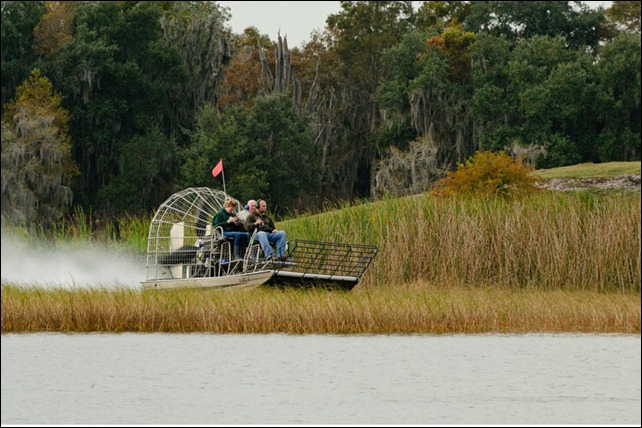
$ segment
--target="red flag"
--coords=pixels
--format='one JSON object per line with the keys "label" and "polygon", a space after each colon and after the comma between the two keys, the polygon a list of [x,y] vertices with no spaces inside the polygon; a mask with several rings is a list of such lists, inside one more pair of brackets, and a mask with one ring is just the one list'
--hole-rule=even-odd
{"label": "red flag", "polygon": [[216,177],[223,171],[223,165],[222,158],[214,168],[213,167],[212,174],[215,178]]}

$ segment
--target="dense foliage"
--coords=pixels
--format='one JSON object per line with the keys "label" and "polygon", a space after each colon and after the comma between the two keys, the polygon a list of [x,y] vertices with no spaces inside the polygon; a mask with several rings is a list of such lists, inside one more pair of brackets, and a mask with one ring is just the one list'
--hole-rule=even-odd
{"label": "dense foliage", "polygon": [[26,82],[18,87],[15,101],[7,104],[2,122],[2,212],[20,224],[29,224],[39,222],[45,225],[49,225],[61,219],[72,200],[72,194],[69,185],[71,179],[77,172],[77,167],[71,158],[71,148],[67,131],[69,115],[61,106],[61,94],[53,94],[52,83],[45,77],[41,76],[40,71],[35,68]]}
{"label": "dense foliage", "polygon": [[447,176],[437,182],[432,191],[432,195],[445,196],[451,196],[458,195],[478,197],[496,197],[509,198],[532,193],[537,189],[535,183],[537,179],[531,173],[533,168],[524,163],[522,159],[513,159],[503,152],[495,153],[486,151],[477,153],[465,162],[458,164],[457,171],[448,171]]}
{"label": "dense foliage", "polygon": [[[223,187],[209,172],[223,158],[227,191],[242,200],[265,196],[277,214],[314,208],[325,202],[423,191],[478,151],[505,151],[514,155],[529,153],[532,165],[549,168],[577,163],[640,160],[640,2],[613,2],[609,9],[590,9],[582,2],[542,1],[423,2],[417,9],[407,1],[371,1],[341,2],[342,11],[327,18],[326,27],[302,47],[291,49],[280,35],[274,40],[251,27],[242,34],[231,34],[228,10],[213,2],[93,2],[2,1],[2,218],[25,225],[51,222],[76,205],[92,211],[97,218],[149,213],[175,191],[191,186]],[[36,69],[51,85],[52,108],[69,119],[65,127],[53,129],[45,114],[29,121],[31,140],[17,133],[15,107],[24,102],[19,91]],[[4,172],[21,170],[20,147],[37,164],[40,178]],[[42,177],[59,178],[56,196],[43,199]],[[58,143],[59,150],[34,152],[38,134]],[[36,199],[20,198],[27,190]]]}

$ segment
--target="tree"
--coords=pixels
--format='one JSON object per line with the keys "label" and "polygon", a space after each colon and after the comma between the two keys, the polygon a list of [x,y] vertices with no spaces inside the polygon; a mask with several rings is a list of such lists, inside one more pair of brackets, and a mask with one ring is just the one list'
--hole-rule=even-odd
{"label": "tree", "polygon": [[284,94],[274,94],[259,99],[250,111],[246,128],[251,152],[259,148],[258,152],[249,154],[254,156],[254,165],[262,165],[266,173],[266,187],[264,195],[270,202],[271,207],[282,214],[286,208],[295,209],[303,209],[318,201],[318,189],[321,165],[318,149],[314,146],[308,125],[308,117],[295,115],[292,103]]}
{"label": "tree", "polygon": [[69,118],[67,113],[61,106],[61,95],[53,92],[51,81],[40,74],[39,70],[35,69],[24,83],[17,88],[15,100],[7,105],[2,121],[2,214],[17,224],[29,226],[38,223],[46,226],[60,219],[72,202],[72,192],[69,186],[70,180],[77,172],[77,168],[71,157],[71,148],[67,131]]}
{"label": "tree", "polygon": [[[565,38],[561,37],[535,36],[529,39],[524,39],[517,42],[508,65],[511,83],[517,95],[517,112],[516,121],[511,125],[518,129],[516,141],[523,144],[542,144],[548,149],[548,145],[552,143],[559,143],[565,139],[552,138],[557,131],[556,126],[559,119],[555,111],[558,99],[549,84],[550,77],[564,64],[572,62],[574,53],[566,48]],[[573,159],[579,159],[576,146],[573,154],[569,152],[569,147],[565,147],[566,155],[556,159],[566,165]]]}
{"label": "tree", "polygon": [[374,174],[373,166],[379,152],[376,142],[376,130],[380,127],[382,120],[375,95],[376,89],[385,78],[385,70],[382,66],[381,57],[384,50],[397,44],[408,31],[412,29],[415,17],[411,1],[341,1],[342,11],[327,18],[328,49],[321,59],[330,65],[321,64],[322,71],[327,73],[325,84],[313,89],[315,121],[318,129],[316,139],[321,147],[322,161],[325,170],[323,179],[324,197],[330,199],[339,199],[370,196],[371,185]]}
{"label": "tree", "polygon": [[[181,158],[181,169],[182,179],[181,183],[183,187],[215,187],[216,183],[212,179],[211,171],[215,164],[222,158],[226,177],[230,183],[228,193],[237,195],[241,190],[233,176],[236,169],[235,165],[238,160],[236,153],[240,152],[242,157],[249,150],[245,149],[247,141],[242,135],[240,123],[245,123],[245,109],[241,106],[231,106],[223,113],[219,113],[212,104],[206,103],[199,110],[196,115],[196,125],[194,130],[189,133],[190,143],[180,152]],[[221,130],[230,130],[229,151],[223,142],[227,137]]]}
{"label": "tree", "polygon": [[598,86],[598,94],[595,98],[594,112],[599,132],[599,155],[601,161],[627,161],[640,160],[641,152],[640,142],[641,132],[641,72],[640,37],[632,34],[622,34],[601,48],[599,60],[596,67]]}
{"label": "tree", "polygon": [[464,1],[423,1],[417,12],[417,28],[422,30],[433,29],[440,31],[444,30],[449,25],[462,24],[465,20],[466,16],[470,13],[472,2]]}
{"label": "tree", "polygon": [[235,41],[244,45],[237,46],[237,50],[230,60],[223,68],[223,77],[220,89],[220,95],[215,106],[224,109],[232,105],[243,105],[249,108],[258,96],[265,95],[271,92],[273,81],[265,76],[266,68],[274,65],[275,59],[271,49],[275,45],[263,36],[259,36],[254,26],[246,29],[243,37]]}
{"label": "tree", "polygon": [[437,147],[437,154],[436,164],[446,169],[454,166],[475,152],[475,144],[472,137],[472,110],[469,102],[472,92],[472,72],[470,66],[470,49],[476,38],[471,32],[463,32],[460,25],[452,25],[440,33],[410,33],[400,44],[386,51],[383,63],[392,78],[380,85],[380,95],[389,98],[381,100],[388,104],[395,103],[401,106],[408,105],[411,124],[416,133]]}
{"label": "tree", "polygon": [[471,49],[471,53],[474,87],[474,93],[471,101],[475,123],[475,133],[481,150],[500,151],[512,145],[514,141],[519,139],[519,130],[516,125],[520,120],[518,116],[519,90],[513,82],[509,68],[514,44],[504,37],[485,35],[480,35]]}
{"label": "tree", "polygon": [[642,2],[638,1],[613,1],[611,7],[606,10],[606,14],[620,29],[641,36],[641,24]]}
{"label": "tree", "polygon": [[471,3],[471,7],[464,21],[464,29],[479,34],[487,34],[506,37],[510,40],[528,39],[534,36],[565,37],[570,47],[577,48],[584,46],[597,47],[600,41],[605,39],[609,35],[603,10],[593,10],[578,2],[558,1],[476,1]]}
{"label": "tree", "polygon": [[182,127],[193,129],[195,122],[195,112],[206,103],[215,104],[217,100],[222,67],[229,61],[231,55],[228,34],[224,24],[229,20],[229,10],[211,1],[172,1],[173,7],[164,13],[160,19],[163,36],[168,45],[179,54],[187,77],[174,81],[170,89],[171,104],[174,106],[172,136],[177,137],[176,133]]}
{"label": "tree", "polygon": [[36,56],[32,47],[33,43],[33,32],[36,25],[45,11],[44,1],[2,1],[1,6],[1,71],[1,101],[3,106],[14,97],[16,87],[28,78],[36,60]]}
{"label": "tree", "polygon": [[186,187],[221,185],[214,183],[210,172],[219,159],[223,159],[227,192],[240,199],[263,198],[268,200],[272,210],[282,214],[288,209],[303,209],[318,199],[320,159],[315,149],[306,118],[295,114],[288,96],[284,94],[272,94],[257,98],[251,107],[235,106],[218,113],[210,106],[204,107],[199,114],[197,129],[191,136],[192,142],[183,153],[183,182]]}
{"label": "tree", "polygon": [[71,40],[73,36],[73,21],[78,2],[68,1],[49,1],[45,3],[47,12],[42,17],[34,29],[34,50],[39,53],[49,58],[53,57],[56,53],[63,45]]}
{"label": "tree", "polygon": [[[162,141],[176,141],[181,126],[190,127],[191,118],[185,123],[181,123],[174,112],[180,105],[171,95],[186,79],[185,69],[178,53],[164,38],[160,23],[164,5],[153,2],[88,2],[80,4],[76,10],[74,37],[57,52],[55,59],[56,81],[67,96],[66,101],[72,116],[71,136],[74,143],[74,155],[81,168],[81,176],[73,183],[77,201],[86,206],[92,206],[97,214],[119,205],[130,196],[118,194],[113,189],[126,189],[121,185],[110,186],[111,182],[125,170],[128,157],[125,150],[133,148],[129,142],[146,140],[159,129],[164,136]],[[157,189],[169,189],[178,177],[177,164],[150,158],[148,162],[175,168],[171,171],[158,171],[158,176],[146,182],[154,183]],[[168,196],[157,193],[154,189],[147,189],[141,193],[151,197],[142,197],[150,206],[137,206],[141,211],[156,206]],[[152,150],[149,156],[156,156],[159,152]]]}
{"label": "tree", "polygon": [[273,47],[274,43],[267,34],[260,34],[259,29],[253,25],[244,29],[243,33],[239,34],[233,34],[231,38],[231,43],[233,51],[233,54],[246,47],[253,47],[260,46],[266,49]]}
{"label": "tree", "polygon": [[98,198],[109,202],[105,207],[108,212],[117,213],[124,213],[143,214],[148,212],[149,207],[153,207],[176,190],[172,184],[179,180],[174,175],[178,169],[179,161],[178,151],[175,142],[167,137],[157,127],[150,129],[148,135],[137,135],[118,146],[118,159],[119,171],[108,184],[99,190]]}

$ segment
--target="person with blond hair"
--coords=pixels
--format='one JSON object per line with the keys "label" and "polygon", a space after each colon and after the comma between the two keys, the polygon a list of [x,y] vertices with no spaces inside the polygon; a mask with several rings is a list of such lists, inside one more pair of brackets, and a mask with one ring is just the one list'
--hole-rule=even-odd
{"label": "person with blond hair", "polygon": [[242,223],[235,212],[238,204],[234,199],[226,199],[221,209],[214,216],[212,222],[213,228],[221,227],[223,230],[223,235],[234,239],[233,245],[234,259],[242,259],[244,255],[249,242],[249,233],[243,231]]}

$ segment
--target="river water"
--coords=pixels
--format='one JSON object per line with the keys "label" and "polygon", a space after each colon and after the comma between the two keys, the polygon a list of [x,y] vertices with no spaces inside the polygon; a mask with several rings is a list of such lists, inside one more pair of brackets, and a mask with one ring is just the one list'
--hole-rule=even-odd
{"label": "river water", "polygon": [[171,424],[244,425],[361,424],[365,425],[410,424],[464,424],[641,425],[641,344],[640,335],[601,335],[581,334],[362,336],[309,335],[123,334],[79,334],[38,333],[1,335],[1,424]]}

